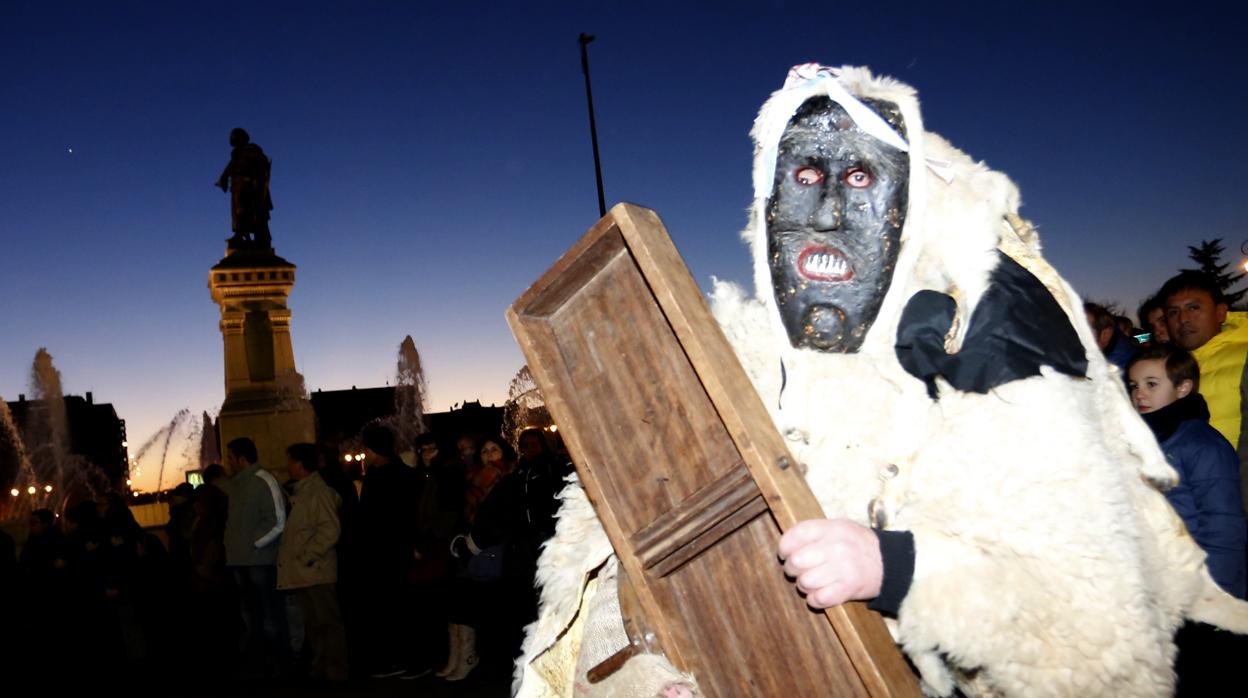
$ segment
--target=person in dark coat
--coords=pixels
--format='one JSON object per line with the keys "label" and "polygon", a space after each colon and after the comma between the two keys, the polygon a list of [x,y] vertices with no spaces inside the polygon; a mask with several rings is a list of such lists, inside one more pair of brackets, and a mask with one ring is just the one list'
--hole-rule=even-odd
{"label": "person in dark coat", "polygon": [[66,609],[71,619],[63,635],[66,656],[75,658],[85,675],[97,675],[111,671],[117,672],[124,657],[121,653],[121,631],[111,605],[104,598],[103,575],[106,559],[111,551],[106,542],[107,537],[95,501],[87,500],[68,508],[63,516],[67,557],[73,590],[72,598],[66,599]]}
{"label": "person in dark coat", "polygon": [[565,480],[574,470],[572,463],[566,456],[561,456],[550,448],[544,430],[530,427],[520,434],[518,441],[521,456],[517,465],[517,471],[523,473],[525,494],[526,520],[529,526],[534,548],[553,535],[556,516],[559,506],[558,495],[566,484]]}
{"label": "person in dark coat", "polygon": [[[1132,401],[1154,433],[1171,465],[1179,472],[1179,484],[1164,493],[1194,539],[1207,554],[1206,565],[1215,582],[1229,593],[1244,599],[1248,578],[1245,555],[1248,550],[1248,530],[1240,495],[1239,458],[1229,442],[1209,424],[1209,409],[1199,392],[1199,368],[1194,358],[1175,344],[1159,344],[1142,350],[1128,365],[1128,384]],[[1248,649],[1247,639],[1202,623],[1188,623],[1181,627],[1175,638],[1179,651],[1175,666],[1178,696],[1213,695],[1237,679],[1238,661]]]}
{"label": "person in dark coat", "polygon": [[463,504],[466,486],[463,468],[451,458],[445,455],[437,437],[432,433],[424,433],[417,437],[415,444],[417,461],[414,470],[422,484],[419,508],[418,535],[418,549],[424,558],[440,555],[447,550],[450,541],[463,525]]}
{"label": "person in dark coat", "polygon": [[1117,327],[1114,316],[1103,306],[1093,303],[1085,303],[1085,311],[1088,323],[1099,347],[1107,360],[1125,373],[1127,365],[1139,348],[1134,337],[1123,334]]}
{"label": "person in dark coat", "polygon": [[[338,569],[337,596],[348,647],[364,647],[367,642],[366,636],[367,602],[368,595],[366,570],[363,568],[359,548],[359,492],[351,475],[338,458],[338,450],[322,446],[321,456],[323,464],[318,472],[327,485],[341,497],[339,513],[341,532],[337,547]],[[351,676],[360,675],[368,668],[365,652],[358,651],[348,655]]]}
{"label": "person in dark coat", "polygon": [[[515,452],[503,437],[493,436],[481,441],[476,489],[481,498],[472,509],[468,532],[455,537],[450,548],[463,565],[456,580],[449,588],[447,662],[435,675],[450,681],[462,680],[478,666],[478,651],[489,658],[493,629],[504,625],[502,615],[508,607],[517,580],[524,578],[524,554],[512,554],[512,548],[527,538],[527,524],[524,513],[524,481],[514,466],[516,462]],[[488,481],[490,486],[487,491],[479,485]],[[482,474],[491,474],[487,481]],[[470,479],[467,487],[474,488]]]}
{"label": "person in dark coat", "polygon": [[[32,512],[27,521],[28,533],[18,558],[25,589],[17,611],[25,615],[29,632],[26,642],[37,648],[50,648],[60,645],[58,635],[65,626],[74,624],[73,610],[65,602],[75,597],[65,538],[57,527],[54,513],[48,509],[40,509]],[[27,659],[34,663],[26,668],[40,671],[52,671],[56,661],[52,654],[30,649]]]}
{"label": "person in dark coat", "polygon": [[[541,429],[526,429],[518,438],[522,455],[513,468],[496,483],[480,504],[468,535],[457,538],[452,550],[467,563],[466,579],[456,589],[451,609],[450,650],[447,665],[439,674],[450,680],[462,679],[475,667],[478,651],[486,660],[503,666],[515,655],[523,636],[523,627],[536,618],[537,598],[534,581],[541,545],[553,534],[559,502],[556,497],[573,466],[550,449]],[[514,452],[500,437],[484,439],[482,453],[495,444],[503,451],[503,462],[511,462]]]}
{"label": "person in dark coat", "polygon": [[1245,598],[1248,585],[1248,569],[1244,555],[1248,547],[1248,527],[1240,498],[1240,480],[1237,454],[1226,439],[1208,424],[1209,412],[1203,397],[1199,393],[1199,367],[1190,354],[1174,345],[1160,345],[1143,350],[1128,365],[1128,384],[1132,400],[1155,435],[1170,463],[1179,473],[1179,484],[1164,494],[1183,520],[1190,534],[1206,553],[1210,574],[1223,589],[1239,598]]}
{"label": "person in dark coat", "polygon": [[465,491],[464,471],[458,462],[447,454],[436,435],[426,432],[417,437],[414,444],[416,459],[413,469],[420,482],[415,560],[409,572],[414,608],[412,633],[414,637],[416,662],[431,667],[440,666],[446,658],[445,635],[448,621],[446,598],[455,567],[449,548],[451,540],[462,529]]}
{"label": "person in dark coat", "polygon": [[194,491],[193,505],[195,517],[190,536],[190,623],[189,642],[193,655],[201,658],[208,666],[233,666],[236,662],[235,653],[241,631],[239,625],[238,602],[226,562],[224,538],[228,508],[228,496],[223,488],[229,482],[222,464],[212,464],[203,470],[204,483]]}
{"label": "person in dark coat", "polygon": [[402,461],[396,451],[394,433],[382,424],[371,424],[361,432],[366,470],[360,500],[359,522],[360,526],[359,547],[365,569],[369,605],[367,625],[372,646],[368,654],[374,664],[370,674],[375,678],[402,676],[414,678],[429,672],[431,667],[414,665],[414,643],[410,633],[412,609],[408,572],[416,556],[420,484],[417,474]]}
{"label": "person in dark coat", "polygon": [[195,487],[184,481],[172,490],[169,500],[169,520],[165,526],[170,561],[176,576],[175,582],[183,588],[189,581],[190,571],[190,540],[195,520],[194,498]]}
{"label": "person in dark coat", "polygon": [[159,605],[159,600],[150,598],[147,592],[161,589],[152,579],[160,570],[167,557],[161,544],[153,536],[151,541],[130,510],[124,498],[119,493],[110,493],[105,499],[98,563],[98,582],[108,622],[120,630],[122,663],[113,670],[142,670],[154,651],[159,649],[160,632],[154,632],[152,608]]}
{"label": "person in dark coat", "polygon": [[23,570],[35,584],[46,584],[56,571],[65,569],[67,563],[64,537],[56,526],[53,511],[46,509],[39,509],[31,513],[28,522],[28,536],[20,554],[20,564]]}

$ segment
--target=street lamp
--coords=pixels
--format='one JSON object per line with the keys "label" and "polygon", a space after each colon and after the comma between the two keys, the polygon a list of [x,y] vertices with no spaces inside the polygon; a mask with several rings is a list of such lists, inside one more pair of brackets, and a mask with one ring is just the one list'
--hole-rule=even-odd
{"label": "street lamp", "polygon": [[595,173],[600,216],[606,216],[605,202],[595,118],[593,105],[587,49],[587,45],[596,38],[592,35],[581,33],[578,38],[580,49],[582,69],[584,74],[590,124],[592,148],[594,157]]}
{"label": "street lamp", "polygon": [[27,490],[28,494],[32,495],[36,494],[37,490],[38,489],[34,486],[30,486]]}
{"label": "street lamp", "polygon": [[17,497],[20,495],[20,491],[16,488],[10,489],[10,493],[12,497]]}
{"label": "street lamp", "polygon": [[51,493],[53,490],[53,486],[51,484],[44,486],[44,491],[47,493]]}

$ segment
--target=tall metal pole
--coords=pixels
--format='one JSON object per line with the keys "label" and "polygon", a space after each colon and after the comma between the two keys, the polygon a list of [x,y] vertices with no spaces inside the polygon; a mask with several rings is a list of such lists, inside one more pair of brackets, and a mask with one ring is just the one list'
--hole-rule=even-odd
{"label": "tall metal pole", "polygon": [[606,210],[600,159],[592,94],[587,50],[586,46],[596,38],[592,35],[581,33],[578,40],[580,45],[581,61],[587,96],[590,126],[594,160],[600,216],[605,216]]}

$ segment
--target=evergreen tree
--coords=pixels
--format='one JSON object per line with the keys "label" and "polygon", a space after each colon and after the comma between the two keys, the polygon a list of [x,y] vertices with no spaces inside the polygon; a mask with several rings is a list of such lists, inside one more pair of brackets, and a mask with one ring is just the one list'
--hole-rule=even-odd
{"label": "evergreen tree", "polygon": [[1214,278],[1223,292],[1228,305],[1233,306],[1239,302],[1248,291],[1248,288],[1233,292],[1229,290],[1237,284],[1247,275],[1243,272],[1228,273],[1229,263],[1221,263],[1221,257],[1225,249],[1220,238],[1209,241],[1202,241],[1199,247],[1188,246],[1189,258],[1199,265],[1198,269],[1185,269],[1181,271],[1200,271]]}

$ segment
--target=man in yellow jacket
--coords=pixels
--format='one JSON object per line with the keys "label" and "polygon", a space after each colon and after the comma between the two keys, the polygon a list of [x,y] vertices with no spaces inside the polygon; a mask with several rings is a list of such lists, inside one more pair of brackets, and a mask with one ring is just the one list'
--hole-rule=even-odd
{"label": "man in yellow jacket", "polygon": [[[1248,477],[1248,441],[1245,420],[1248,415],[1246,393],[1248,385],[1248,312],[1230,312],[1221,288],[1213,278],[1201,272],[1185,271],[1166,281],[1158,295],[1165,308],[1167,326],[1171,341],[1192,353],[1200,367],[1200,392],[1204,397],[1211,413],[1210,424],[1236,448],[1240,459],[1241,483]],[[1248,511],[1248,489],[1242,489],[1245,508]]]}

